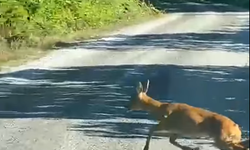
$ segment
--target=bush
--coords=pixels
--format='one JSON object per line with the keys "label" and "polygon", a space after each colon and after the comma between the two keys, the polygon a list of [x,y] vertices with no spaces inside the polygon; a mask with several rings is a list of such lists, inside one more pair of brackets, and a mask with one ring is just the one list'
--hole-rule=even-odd
{"label": "bush", "polygon": [[139,14],[140,16],[147,15],[154,13],[151,8],[144,3],[139,0],[0,0],[0,41],[6,41],[10,47],[13,43],[18,42],[30,47],[36,46],[46,37],[55,35],[60,36],[75,32],[75,31],[87,29],[92,28],[99,28],[120,21],[120,20],[136,18]]}

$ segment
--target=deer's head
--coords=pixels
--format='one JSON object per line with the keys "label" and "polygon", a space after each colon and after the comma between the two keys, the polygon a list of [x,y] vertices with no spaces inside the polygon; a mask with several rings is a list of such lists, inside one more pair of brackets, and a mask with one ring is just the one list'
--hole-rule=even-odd
{"label": "deer's head", "polygon": [[136,90],[136,94],[132,96],[131,95],[131,99],[127,107],[130,110],[144,110],[145,102],[148,97],[147,94],[149,87],[149,79],[147,82],[146,88],[144,88],[141,82],[139,82],[137,87]]}

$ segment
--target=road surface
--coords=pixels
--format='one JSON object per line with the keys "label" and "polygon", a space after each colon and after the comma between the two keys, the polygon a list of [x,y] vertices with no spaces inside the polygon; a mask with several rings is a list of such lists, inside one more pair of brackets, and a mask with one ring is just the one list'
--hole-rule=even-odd
{"label": "road surface", "polygon": [[[192,7],[188,5],[189,11],[181,10],[171,12],[162,18],[138,25],[119,30],[102,39],[83,42],[74,47],[62,49],[53,52],[49,55],[41,59],[13,69],[0,75],[0,150],[139,150],[143,150],[148,130],[156,122],[144,112],[128,112],[124,107],[128,102],[131,95],[135,93],[135,86],[138,81],[146,82],[147,78],[151,81],[149,95],[161,101],[184,102],[196,106],[205,108],[226,115],[236,121],[243,129],[244,134],[247,135],[249,130],[249,38],[249,13],[227,9],[223,11],[219,9],[208,9],[216,6],[205,6],[206,11],[198,11],[192,12]],[[167,137],[158,137],[151,140],[150,149],[165,150],[179,150],[168,143]],[[208,140],[178,139],[182,144],[198,147],[202,150],[216,150]],[[196,9],[203,5],[195,5]]]}

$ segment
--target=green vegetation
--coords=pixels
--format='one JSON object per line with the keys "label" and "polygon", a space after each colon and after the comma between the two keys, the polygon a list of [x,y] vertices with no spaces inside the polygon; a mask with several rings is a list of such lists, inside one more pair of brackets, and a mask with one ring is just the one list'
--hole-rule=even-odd
{"label": "green vegetation", "polygon": [[38,56],[45,54],[47,50],[52,48],[57,43],[61,41],[66,41],[81,40],[87,38],[91,38],[102,35],[103,31],[108,31],[118,27],[142,21],[161,14],[160,12],[153,7],[150,3],[159,3],[167,1],[195,1],[200,2],[204,1],[219,3],[225,3],[246,8],[249,8],[249,0],[144,0],[123,0],[0,0],[0,65],[18,60],[18,62]]}
{"label": "green vegetation", "polygon": [[160,12],[153,8],[153,6],[145,3],[140,0],[0,0],[0,64],[13,60],[27,58],[30,54],[33,55],[39,53],[43,50],[52,48],[55,43],[59,41],[82,39],[100,35],[100,31],[105,29],[105,31],[114,27],[114,25],[122,25],[132,23],[136,20],[140,20],[160,14]]}

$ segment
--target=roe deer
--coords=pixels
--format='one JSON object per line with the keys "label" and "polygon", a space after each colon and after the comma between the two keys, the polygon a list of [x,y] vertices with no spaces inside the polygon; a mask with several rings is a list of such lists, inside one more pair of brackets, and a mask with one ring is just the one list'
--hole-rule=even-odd
{"label": "roe deer", "polygon": [[156,100],[147,95],[147,93],[149,86],[149,79],[147,85],[144,90],[140,81],[137,89],[137,93],[136,97],[133,97],[128,106],[128,110],[143,110],[147,111],[155,117],[159,122],[150,129],[146,143],[143,150],[148,150],[151,137],[155,131],[160,131],[165,130],[170,134],[169,141],[171,144],[184,150],[192,150],[192,148],[185,146],[183,146],[176,142],[176,139],[182,137],[211,137],[214,141],[214,145],[221,150],[249,150],[244,142],[241,142],[241,137],[242,133],[240,127],[233,121],[227,117],[220,114],[196,107],[183,103],[162,103]]}

